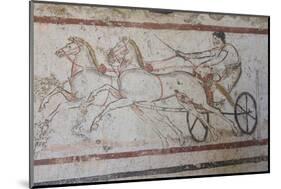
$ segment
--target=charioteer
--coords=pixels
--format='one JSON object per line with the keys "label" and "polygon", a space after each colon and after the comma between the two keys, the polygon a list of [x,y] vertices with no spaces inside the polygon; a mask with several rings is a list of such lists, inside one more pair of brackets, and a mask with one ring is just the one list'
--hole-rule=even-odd
{"label": "charioteer", "polygon": [[226,38],[224,32],[214,32],[212,35],[212,40],[213,48],[205,51],[189,53],[186,53],[176,50],[176,56],[180,57],[191,62],[197,62],[197,63],[194,69],[194,75],[202,81],[208,98],[208,103],[213,106],[213,94],[216,88],[232,105],[235,105],[230,95],[230,93],[239,80],[242,71],[241,66],[241,60],[238,52],[234,45],[230,43],[226,43]]}

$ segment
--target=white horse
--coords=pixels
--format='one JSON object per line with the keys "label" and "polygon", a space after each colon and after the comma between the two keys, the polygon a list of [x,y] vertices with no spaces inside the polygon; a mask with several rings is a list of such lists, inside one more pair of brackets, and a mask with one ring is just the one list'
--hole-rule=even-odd
{"label": "white horse", "polygon": [[[114,65],[110,68],[106,68],[103,64],[99,64],[96,58],[95,52],[91,45],[82,38],[74,37],[70,37],[68,43],[54,53],[60,58],[65,57],[71,64],[71,73],[69,79],[64,84],[68,83],[70,87],[70,90],[66,90],[65,88],[57,86],[45,97],[40,106],[41,111],[54,96],[61,95],[66,99],[66,103],[62,103],[57,105],[50,115],[55,115],[62,109],[73,107],[78,107],[82,105],[87,109],[89,106],[94,105],[104,107],[110,94],[118,100],[120,97],[119,92],[115,93],[114,91],[106,90],[107,94],[95,98],[95,102],[89,97],[95,89],[102,88],[106,86],[112,86],[114,81],[113,77],[105,74],[106,71],[115,72],[114,75],[118,74],[122,69],[144,68],[144,65],[140,65],[138,58],[140,58],[141,54],[138,47],[132,39],[127,45],[126,43],[122,44],[118,43],[111,49],[108,55],[108,59],[110,63],[118,62],[118,70],[114,69]],[[170,129],[169,131],[175,133],[179,138],[180,145],[184,143],[183,133],[172,124],[168,118],[162,119],[164,116],[158,113],[159,118],[155,118],[166,125]],[[167,145],[167,140],[158,129],[153,129],[161,139],[163,146]],[[83,134],[83,136],[87,136],[83,127],[79,126],[72,129],[77,129],[77,132]],[[136,106],[132,106],[131,109],[139,115],[139,110]],[[129,53],[129,48],[134,48],[134,53]],[[148,116],[144,115],[148,119],[152,119]],[[118,53],[115,53],[117,49]]]}
{"label": "white horse", "polygon": [[[111,50],[110,58],[110,64],[115,66],[118,74],[118,87],[116,88],[109,84],[107,84],[93,91],[90,98],[94,100],[101,91],[110,91],[110,93],[118,94],[117,100],[112,101],[102,108],[99,114],[94,119],[90,127],[91,131],[98,128],[101,121],[104,115],[114,110],[130,106],[136,106],[139,104],[147,103],[152,104],[159,101],[170,98],[175,97],[179,105],[201,120],[204,125],[209,128],[211,134],[216,140],[217,136],[215,129],[205,119],[203,115],[198,112],[198,107],[210,112],[224,120],[232,129],[235,134],[237,134],[238,130],[235,124],[224,116],[220,111],[208,105],[206,95],[203,87],[199,80],[189,73],[184,71],[176,71],[169,73],[161,74],[151,73],[143,69],[145,66],[142,56],[135,42],[132,39],[124,38]],[[120,69],[125,62],[129,65],[139,65],[138,67]],[[119,49],[127,49],[125,51]],[[131,62],[127,63],[129,59]]]}
{"label": "white horse", "polygon": [[[64,46],[54,53],[59,57],[66,57],[71,65],[71,73],[69,79],[62,84],[64,85],[68,83],[70,87],[70,90],[66,90],[63,86],[58,86],[53,89],[43,100],[40,105],[39,111],[43,110],[48,102],[56,95],[62,95],[66,100],[66,102],[76,102],[87,101],[88,96],[90,95],[92,91],[106,84],[112,84],[112,77],[102,74],[98,68],[100,66],[96,58],[95,52],[91,45],[82,38],[74,37],[68,38],[69,42]],[[93,105],[103,106],[106,102],[108,98],[109,94],[106,95],[106,97],[99,98],[98,101]],[[58,111],[57,109],[54,110]]]}

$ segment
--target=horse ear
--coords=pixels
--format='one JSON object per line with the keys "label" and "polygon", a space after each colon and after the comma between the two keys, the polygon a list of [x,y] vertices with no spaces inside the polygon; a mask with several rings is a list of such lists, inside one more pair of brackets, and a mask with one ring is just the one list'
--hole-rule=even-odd
{"label": "horse ear", "polygon": [[77,43],[75,44],[82,45],[83,44],[83,40],[81,38],[73,36],[72,36],[67,39],[71,42]]}
{"label": "horse ear", "polygon": [[68,38],[68,41],[73,42],[75,41],[75,37],[72,36]]}
{"label": "horse ear", "polygon": [[121,40],[124,42],[128,42],[129,38],[127,36],[123,36]]}

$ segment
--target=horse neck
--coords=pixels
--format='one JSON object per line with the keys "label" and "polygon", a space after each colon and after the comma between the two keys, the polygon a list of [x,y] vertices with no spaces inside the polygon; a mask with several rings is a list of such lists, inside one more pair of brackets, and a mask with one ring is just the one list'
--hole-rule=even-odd
{"label": "horse neck", "polygon": [[134,50],[129,50],[129,52],[127,56],[128,58],[128,65],[126,66],[131,67],[135,67],[139,68],[140,67],[138,61],[136,54]]}
{"label": "horse neck", "polygon": [[71,72],[71,77],[73,77],[79,72],[80,72],[81,69],[80,66],[76,65],[77,64],[72,63]]}
{"label": "horse neck", "polygon": [[72,62],[71,73],[71,77],[75,76],[77,73],[83,71],[87,68],[92,67],[94,66],[91,61],[87,51],[89,50],[85,47],[81,47],[81,52],[76,55],[75,56]]}

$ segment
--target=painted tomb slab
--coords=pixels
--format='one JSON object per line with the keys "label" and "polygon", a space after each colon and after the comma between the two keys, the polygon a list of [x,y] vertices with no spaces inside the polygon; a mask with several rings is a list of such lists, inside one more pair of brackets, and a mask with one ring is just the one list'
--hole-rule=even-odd
{"label": "painted tomb slab", "polygon": [[37,2],[31,4],[33,43],[31,60],[33,104],[32,120],[32,185],[37,186],[84,183],[94,183],[114,181],[240,173],[268,171],[268,44],[268,17],[173,11],[168,11],[128,8],[44,3]]}

